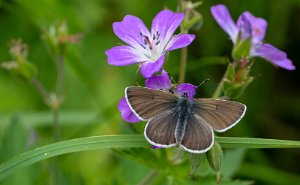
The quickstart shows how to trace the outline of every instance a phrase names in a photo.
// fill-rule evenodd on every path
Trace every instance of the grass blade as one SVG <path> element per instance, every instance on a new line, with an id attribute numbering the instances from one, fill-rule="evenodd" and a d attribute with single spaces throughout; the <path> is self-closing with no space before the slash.
<path id="1" fill-rule="evenodd" d="M 109 135 L 107 136 L 97 136 L 74 139 L 60 142 L 40 147 L 22 154 L 0 165 L 0 180 L 14 173 L 18 170 L 24 167 L 28 166 L 32 164 L 48 158 L 65 154 L 84 151 L 101 149 L 124 148 L 145 147 L 149 147 L 150 145 L 145 139 L 143 135 Z M 225 148 L 300 148 L 300 142 L 296 141 L 280 140 L 253 138 L 224 137 L 223 137 L 216 137 L 216 140 Z"/>

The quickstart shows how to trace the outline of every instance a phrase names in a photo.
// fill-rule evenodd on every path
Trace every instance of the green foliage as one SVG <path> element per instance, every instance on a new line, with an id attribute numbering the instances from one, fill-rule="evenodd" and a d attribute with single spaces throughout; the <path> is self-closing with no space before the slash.
<path id="1" fill-rule="evenodd" d="M 55 184 L 50 180 L 53 176 L 52 166 L 54 157 L 59 159 L 60 184 L 67 185 L 122 184 L 216 184 L 216 178 L 206 159 L 198 156 L 189 160 L 188 153 L 182 153 L 175 161 L 176 149 L 160 149 L 152 150 L 142 135 L 131 135 L 135 133 L 141 133 L 145 123 L 126 124 L 122 121 L 116 106 L 119 99 L 124 96 L 124 87 L 135 84 L 144 85 L 144 80 L 136 73 L 137 67 L 133 66 L 120 68 L 107 65 L 104 51 L 122 42 L 112 32 L 112 22 L 121 21 L 125 15 L 130 14 L 140 17 L 149 28 L 153 17 L 157 12 L 166 7 L 176 11 L 177 1 L 133 0 L 129 2 L 118 0 L 63 1 L 57 0 L 43 1 L 17 0 L 15 1 L 0 1 L 1 22 L 0 53 L 0 158 L 1 164 L 0 169 L 1 185 L 30 184 Z M 184 22 L 184 28 L 196 35 L 196 39 L 188 49 L 187 77 L 185 82 L 197 84 L 207 78 L 212 79 L 198 90 L 197 97 L 211 97 L 225 70 L 226 74 L 218 98 L 224 95 L 245 103 L 249 109 L 242 121 L 224 136 L 237 136 L 246 138 L 217 137 L 216 139 L 224 149 L 224 156 L 221 168 L 221 184 L 235 185 L 260 184 L 296 184 L 300 181 L 298 163 L 298 150 L 280 148 L 299 148 L 299 143 L 295 141 L 272 140 L 259 138 L 277 138 L 299 140 L 299 75 L 297 71 L 292 72 L 276 69 L 264 60 L 249 61 L 250 68 L 240 68 L 239 61 L 249 54 L 249 40 L 242 41 L 232 50 L 232 43 L 212 18 L 209 9 L 218 2 L 205 1 L 201 6 L 193 7 L 193 17 Z M 296 65 L 299 58 L 297 47 L 299 42 L 298 35 L 300 29 L 297 21 L 299 0 L 281 1 L 261 1 L 257 0 L 251 1 L 242 0 L 238 3 L 226 3 L 235 19 L 242 11 L 249 10 L 255 15 L 265 18 L 268 22 L 266 41 L 287 52 Z M 61 128 L 61 142 L 52 144 L 52 113 L 44 103 L 43 97 L 28 83 L 34 78 L 39 80 L 51 93 L 55 91 L 57 70 L 54 60 L 63 53 L 65 59 L 65 85 L 59 119 Z M 178 73 L 180 51 L 174 51 L 170 55 L 166 66 L 176 81 Z M 10 42 L 14 38 L 21 38 L 28 46 L 28 51 L 21 50 L 21 55 L 12 55 Z M 76 39 L 77 33 L 82 33 L 82 39 L 78 43 L 66 46 L 62 41 Z M 230 53 L 237 63 L 226 59 Z M 264 151 L 262 148 L 279 148 Z M 65 24 L 68 28 L 58 29 Z M 195 6 L 200 2 L 193 1 Z M 97 150 L 106 148 L 111 150 Z M 190 169 L 193 173 L 189 177 Z"/>

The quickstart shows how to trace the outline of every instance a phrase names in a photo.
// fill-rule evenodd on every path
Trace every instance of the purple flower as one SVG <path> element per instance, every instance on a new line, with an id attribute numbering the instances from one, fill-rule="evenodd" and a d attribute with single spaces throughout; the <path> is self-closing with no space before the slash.
<path id="1" fill-rule="evenodd" d="M 151 31 L 148 30 L 143 22 L 137 17 L 130 15 L 124 17 L 123 21 L 113 23 L 113 29 L 116 35 L 128 45 L 124 46 L 117 46 L 110 49 L 105 52 L 108 57 L 108 63 L 117 66 L 123 66 L 133 64 L 139 64 L 141 67 L 141 73 L 146 78 L 151 77 L 155 73 L 161 70 L 164 62 L 164 56 L 166 52 L 187 46 L 194 40 L 195 36 L 191 34 L 181 34 L 173 36 L 175 31 L 181 23 L 184 18 L 184 13 L 175 13 L 169 10 L 163 10 L 156 15 L 152 23 Z"/>
<path id="2" fill-rule="evenodd" d="M 215 6 L 211 7 L 211 12 L 214 18 L 221 28 L 228 34 L 235 45 L 237 45 L 240 40 L 239 39 L 243 40 L 249 38 L 251 39 L 250 57 L 260 57 L 265 59 L 277 66 L 289 70 L 295 70 L 295 66 L 293 65 L 292 61 L 288 59 L 286 53 L 280 50 L 269 44 L 262 42 L 265 36 L 266 31 L 267 27 L 267 22 L 262 18 L 257 18 L 250 13 L 251 12 L 246 12 L 242 13 L 238 20 L 236 24 L 234 22 L 228 10 L 225 6 L 220 4 Z"/>
<path id="3" fill-rule="evenodd" d="M 176 91 L 179 96 L 183 96 L 185 93 L 189 99 L 193 99 L 195 94 L 196 94 L 196 90 L 198 87 L 188 83 L 184 83 L 182 84 L 181 84 L 176 87 Z"/>
<path id="4" fill-rule="evenodd" d="M 130 123 L 135 123 L 141 121 L 136 116 L 131 110 L 124 96 L 123 98 L 121 98 L 118 104 L 118 108 L 121 113 L 122 118 L 126 121 Z"/>
<path id="5" fill-rule="evenodd" d="M 160 75 L 155 75 L 146 79 L 145 83 L 146 87 L 157 90 L 167 90 L 171 89 L 171 84 L 170 79 L 166 71 L 164 70 L 162 70 L 162 74 Z"/>

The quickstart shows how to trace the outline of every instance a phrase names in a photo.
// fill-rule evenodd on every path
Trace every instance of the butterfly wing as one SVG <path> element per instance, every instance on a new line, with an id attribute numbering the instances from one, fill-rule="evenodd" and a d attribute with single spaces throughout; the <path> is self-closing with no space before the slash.
<path id="1" fill-rule="evenodd" d="M 172 111 L 168 110 L 170 111 L 166 111 L 158 116 L 153 118 L 149 120 L 145 128 L 144 134 L 149 143 L 156 146 L 166 148 L 171 147 L 176 145 L 175 132 L 176 124 L 178 115 Z"/>
<path id="2" fill-rule="evenodd" d="M 213 146 L 214 140 L 214 136 L 212 128 L 206 123 L 201 119 L 199 119 L 194 115 L 189 115 L 187 119 L 187 125 L 185 131 L 185 132 L 181 145 L 182 148 L 187 151 L 191 153 L 203 153 L 207 151 Z"/>
<path id="3" fill-rule="evenodd" d="M 173 109 L 176 105 L 178 99 L 175 95 L 165 92 L 158 90 L 148 89 L 150 88 L 138 87 L 135 86 L 131 87 L 127 87 L 125 90 L 125 97 L 129 106 L 138 118 L 144 121 L 146 121 L 150 119 L 158 116 L 166 111 Z"/>
<path id="4" fill-rule="evenodd" d="M 194 102 L 193 111 L 195 115 L 196 118 L 210 125 L 215 131 L 219 132 L 223 132 L 231 128 L 239 122 L 240 120 L 244 115 L 246 111 L 246 106 L 243 104 L 236 102 L 232 101 L 203 98 L 204 99 L 196 99 Z"/>

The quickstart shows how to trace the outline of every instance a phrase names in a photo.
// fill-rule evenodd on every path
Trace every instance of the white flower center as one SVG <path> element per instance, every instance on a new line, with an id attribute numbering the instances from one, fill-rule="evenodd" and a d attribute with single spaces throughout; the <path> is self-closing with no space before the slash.
<path id="1" fill-rule="evenodd" d="M 145 35 L 140 32 L 140 35 L 143 39 L 143 43 L 140 43 L 140 46 L 147 52 L 144 52 L 145 56 L 151 60 L 154 61 L 158 60 L 161 55 L 163 52 L 163 51 L 160 46 L 159 48 L 161 42 L 160 39 L 160 35 L 158 31 L 152 34 L 152 37 Z"/>

